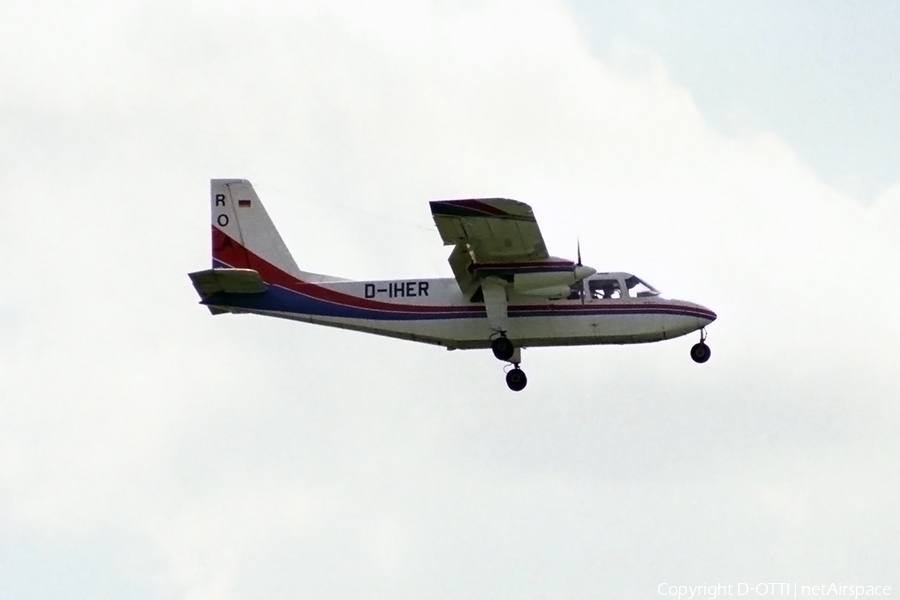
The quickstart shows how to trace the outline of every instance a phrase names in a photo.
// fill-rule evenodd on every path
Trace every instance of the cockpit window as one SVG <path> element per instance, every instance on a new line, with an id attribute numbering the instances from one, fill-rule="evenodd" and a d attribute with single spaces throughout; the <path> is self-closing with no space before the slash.
<path id="1" fill-rule="evenodd" d="M 621 291 L 618 280 L 612 279 L 595 279 L 588 282 L 592 299 L 617 299 L 621 298 Z"/>
<path id="2" fill-rule="evenodd" d="M 629 296 L 635 298 L 658 296 L 659 292 L 654 288 L 642 280 L 635 276 L 630 276 L 624 281 L 629 291 Z"/>

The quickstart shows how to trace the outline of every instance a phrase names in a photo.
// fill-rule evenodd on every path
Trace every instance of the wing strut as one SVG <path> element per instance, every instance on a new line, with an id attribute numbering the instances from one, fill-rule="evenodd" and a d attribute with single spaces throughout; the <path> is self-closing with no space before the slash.
<path id="1" fill-rule="evenodd" d="M 487 315 L 488 322 L 492 330 L 498 333 L 506 333 L 508 330 L 507 317 L 507 311 L 508 303 L 506 281 L 493 277 L 488 277 L 482 281 L 482 288 Z"/>

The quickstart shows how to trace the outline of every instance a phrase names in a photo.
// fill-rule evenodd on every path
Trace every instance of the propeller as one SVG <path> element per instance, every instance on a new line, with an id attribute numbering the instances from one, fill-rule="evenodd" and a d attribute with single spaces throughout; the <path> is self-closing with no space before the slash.
<path id="1" fill-rule="evenodd" d="M 581 249 L 580 244 L 580 236 L 576 238 L 577 242 L 577 262 L 572 272 L 577 274 L 577 269 L 583 266 L 582 261 Z M 585 300 L 583 290 L 584 285 L 582 281 L 581 285 L 582 285 L 581 303 L 584 304 Z"/>

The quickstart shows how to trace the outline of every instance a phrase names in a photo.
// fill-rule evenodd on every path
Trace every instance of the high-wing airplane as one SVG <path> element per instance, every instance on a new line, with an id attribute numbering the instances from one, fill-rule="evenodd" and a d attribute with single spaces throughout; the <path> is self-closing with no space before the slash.
<path id="1" fill-rule="evenodd" d="M 444 244 L 454 247 L 448 260 L 455 278 L 354 281 L 302 271 L 293 259 L 249 181 L 237 179 L 211 180 L 212 268 L 188 274 L 210 313 L 253 313 L 443 346 L 450 350 L 491 348 L 496 358 L 507 363 L 506 380 L 509 389 L 521 391 L 528 381 L 520 366 L 523 347 L 644 343 L 674 338 L 699 330 L 701 340 L 690 349 L 693 361 L 704 363 L 711 357 L 704 327 L 717 318 L 713 311 L 688 301 L 664 299 L 657 290 L 636 276 L 623 272 L 599 272 L 581 263 L 580 250 L 577 262 L 550 256 L 531 208 L 525 203 L 503 198 L 432 201 L 429 207 Z"/>

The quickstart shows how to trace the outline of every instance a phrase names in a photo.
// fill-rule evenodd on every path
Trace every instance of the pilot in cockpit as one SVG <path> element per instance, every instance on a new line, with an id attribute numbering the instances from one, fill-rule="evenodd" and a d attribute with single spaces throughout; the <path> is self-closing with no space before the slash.
<path id="1" fill-rule="evenodd" d="M 621 297 L 618 280 L 595 280 L 589 282 L 592 298 L 600 300 L 613 299 Z"/>

